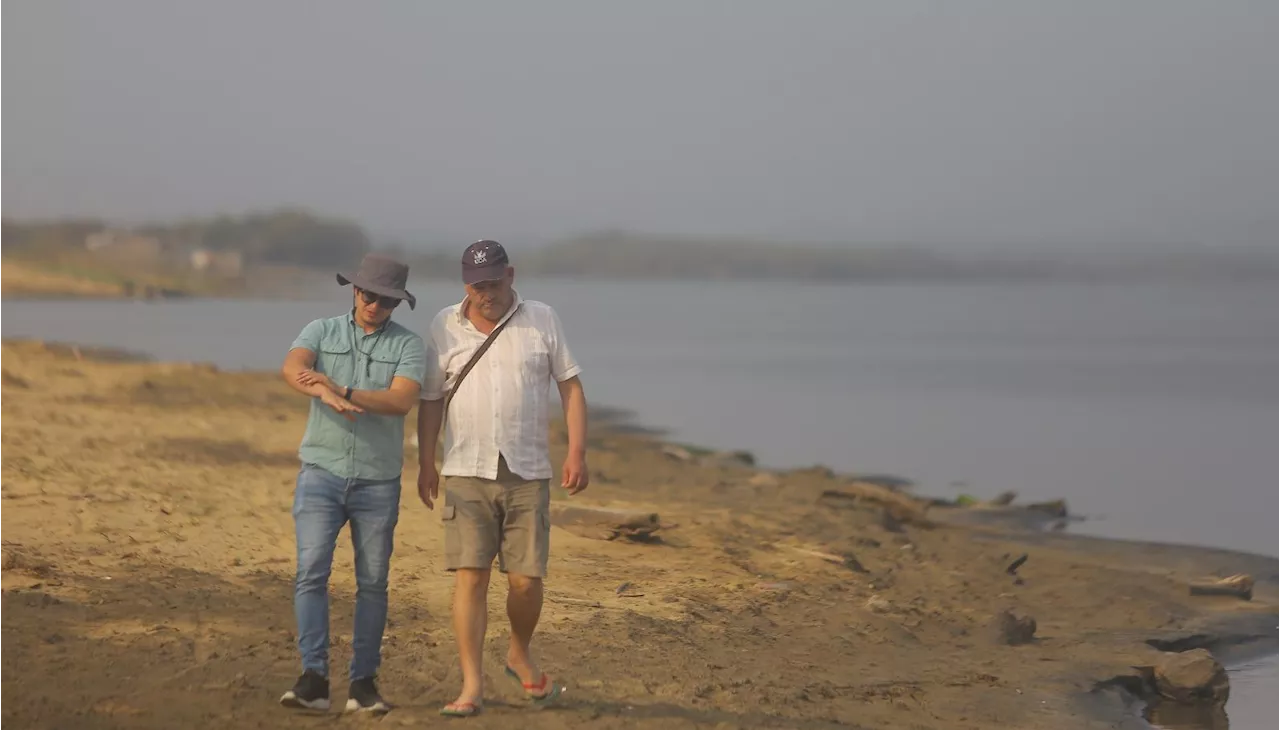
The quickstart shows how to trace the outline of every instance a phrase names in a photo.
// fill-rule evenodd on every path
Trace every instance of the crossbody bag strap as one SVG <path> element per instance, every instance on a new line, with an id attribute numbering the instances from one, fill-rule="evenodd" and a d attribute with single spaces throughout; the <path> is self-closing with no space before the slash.
<path id="1" fill-rule="evenodd" d="M 482 344 L 471 357 L 460 372 L 452 387 L 445 398 L 442 413 L 447 413 L 449 404 L 467 375 L 489 348 L 492 343 L 515 315 L 515 310 L 509 316 L 494 328 Z M 441 430 L 443 431 L 443 421 Z"/>

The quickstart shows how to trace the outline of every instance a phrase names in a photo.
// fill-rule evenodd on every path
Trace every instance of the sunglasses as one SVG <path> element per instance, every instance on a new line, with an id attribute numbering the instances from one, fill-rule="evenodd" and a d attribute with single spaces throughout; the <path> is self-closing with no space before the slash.
<path id="1" fill-rule="evenodd" d="M 401 300 L 395 297 L 381 296 L 375 293 L 364 290 L 359 290 L 359 294 L 362 300 L 367 304 L 373 304 L 376 302 L 382 309 L 394 309 L 399 305 Z"/>

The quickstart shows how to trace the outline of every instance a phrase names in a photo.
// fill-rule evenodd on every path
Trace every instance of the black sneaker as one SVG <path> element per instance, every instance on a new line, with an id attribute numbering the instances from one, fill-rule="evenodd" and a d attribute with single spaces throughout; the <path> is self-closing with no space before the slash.
<path id="1" fill-rule="evenodd" d="M 327 711 L 330 707 L 329 692 L 329 681 L 326 677 L 312 670 L 307 670 L 298 679 L 293 688 L 286 692 L 280 699 L 280 704 L 287 707 L 302 709 L 323 710 Z"/>
<path id="2" fill-rule="evenodd" d="M 349 698 L 345 708 L 347 712 L 371 712 L 377 714 L 383 714 L 391 711 L 391 706 L 382 699 L 376 687 L 374 677 L 367 677 L 352 681 L 349 688 Z"/>

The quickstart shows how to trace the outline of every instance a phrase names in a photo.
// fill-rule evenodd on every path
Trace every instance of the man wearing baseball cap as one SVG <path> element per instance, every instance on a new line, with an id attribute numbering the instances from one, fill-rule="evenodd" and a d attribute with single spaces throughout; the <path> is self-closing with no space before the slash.
<path id="1" fill-rule="evenodd" d="M 549 704 L 563 689 L 538 667 L 529 646 L 540 615 L 549 551 L 551 466 L 548 449 L 549 385 L 556 382 L 568 429 L 568 455 L 562 467 L 561 485 L 571 496 L 587 488 L 586 445 L 587 416 L 585 394 L 558 315 L 545 303 L 522 299 L 513 287 L 515 271 L 502 244 L 484 239 L 469 246 L 461 257 L 465 299 L 437 313 L 430 327 L 426 373 L 419 409 L 419 495 L 430 509 L 437 500 L 441 473 L 446 478 L 443 511 L 446 569 L 456 573 L 453 618 L 463 674 L 461 694 L 440 711 L 449 717 L 478 715 L 483 706 L 482 652 L 487 620 L 486 597 L 494 558 L 508 578 L 507 612 L 511 627 L 505 670 L 534 704 Z M 443 420 L 445 428 L 444 462 L 438 473 L 435 464 L 435 445 Z"/>
<path id="2" fill-rule="evenodd" d="M 345 314 L 309 322 L 294 341 L 281 370 L 288 385 L 312 400 L 299 455 L 302 463 L 296 482 L 293 509 L 298 547 L 294 602 L 303 672 L 293 687 L 279 699 L 284 706 L 309 709 L 329 709 L 329 636 L 328 583 L 338 532 L 350 521 L 357 586 L 347 711 L 387 712 L 391 707 L 381 698 L 375 684 L 387 614 L 387 588 L 394 531 L 398 520 L 405 418 L 417 402 L 425 370 L 425 348 L 421 336 L 391 320 L 392 312 L 405 300 L 412 309 L 417 301 L 406 289 L 409 266 L 383 255 L 367 254 L 355 274 L 336 274 L 339 285 L 352 287 L 352 306 Z"/>

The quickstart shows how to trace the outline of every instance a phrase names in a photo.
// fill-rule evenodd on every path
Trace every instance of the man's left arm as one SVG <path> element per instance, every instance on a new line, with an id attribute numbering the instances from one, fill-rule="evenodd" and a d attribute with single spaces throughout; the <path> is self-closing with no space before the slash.
<path id="1" fill-rule="evenodd" d="M 560 319 L 552 309 L 550 340 L 551 373 L 557 384 L 561 399 L 568 435 L 568 451 L 562 471 L 562 485 L 570 495 L 577 494 L 588 486 L 589 480 L 586 462 L 587 416 L 587 405 L 584 389 L 579 375 L 582 369 L 575 360 L 567 344 Z"/>
<path id="2" fill-rule="evenodd" d="M 576 494 L 587 487 L 589 480 L 586 462 L 587 408 L 583 385 L 580 378 L 576 375 L 557 384 L 560 393 L 568 435 L 568 452 L 562 471 L 562 486 L 569 490 L 569 494 Z"/>
<path id="3" fill-rule="evenodd" d="M 385 415 L 395 415 L 404 416 L 411 412 L 419 400 L 420 383 L 411 379 L 396 375 L 388 389 L 382 390 L 365 390 L 353 389 L 349 400 L 369 412 Z"/>

